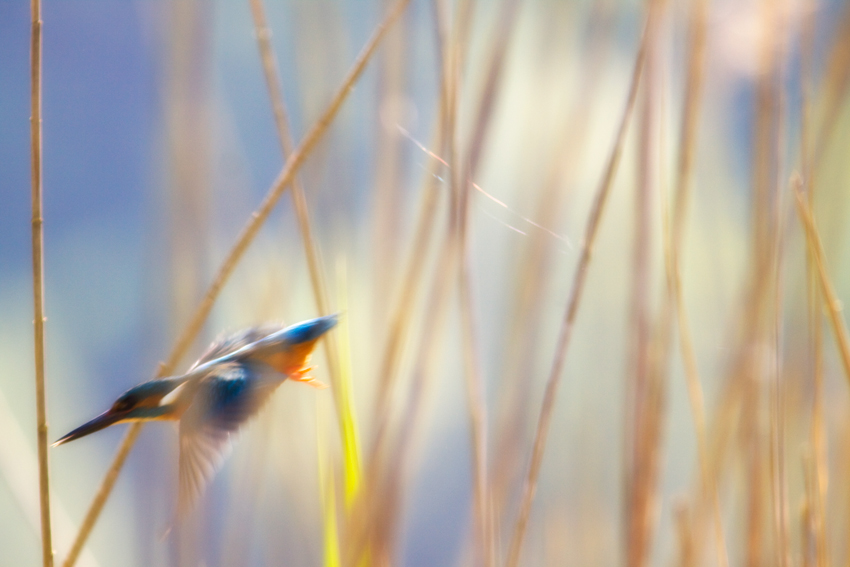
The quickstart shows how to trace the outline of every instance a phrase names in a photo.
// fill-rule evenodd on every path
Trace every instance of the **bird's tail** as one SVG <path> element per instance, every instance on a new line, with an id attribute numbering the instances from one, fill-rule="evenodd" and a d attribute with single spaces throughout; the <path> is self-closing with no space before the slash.
<path id="1" fill-rule="evenodd" d="M 296 345 L 297 344 L 313 342 L 317 340 L 324 334 L 334 327 L 338 323 L 339 313 L 330 315 L 309 320 L 286 328 L 276 334 L 283 340 L 290 344 Z"/>
<path id="2" fill-rule="evenodd" d="M 293 380 L 306 383 L 318 388 L 327 387 L 308 374 L 313 369 L 307 365 L 318 340 L 326 333 L 335 326 L 338 320 L 338 314 L 317 318 L 294 325 L 272 334 L 247 347 L 249 352 L 248 357 L 266 364 L 279 373 Z"/>

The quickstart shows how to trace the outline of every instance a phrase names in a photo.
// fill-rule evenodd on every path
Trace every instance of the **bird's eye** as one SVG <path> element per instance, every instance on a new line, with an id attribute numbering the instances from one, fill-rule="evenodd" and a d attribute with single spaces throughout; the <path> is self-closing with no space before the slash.
<path id="1" fill-rule="evenodd" d="M 126 398 L 121 398 L 116 401 L 113 406 L 113 411 L 121 412 L 126 411 L 130 409 L 135 405 L 135 401 L 128 397 Z"/>

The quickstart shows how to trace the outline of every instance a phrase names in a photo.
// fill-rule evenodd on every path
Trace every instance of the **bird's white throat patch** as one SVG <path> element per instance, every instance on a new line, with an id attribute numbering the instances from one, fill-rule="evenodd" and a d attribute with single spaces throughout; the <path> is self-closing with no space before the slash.
<path id="1" fill-rule="evenodd" d="M 159 407 L 167 406 L 173 404 L 179 397 L 182 390 L 186 384 L 184 383 L 176 387 L 162 398 L 159 403 Z"/>

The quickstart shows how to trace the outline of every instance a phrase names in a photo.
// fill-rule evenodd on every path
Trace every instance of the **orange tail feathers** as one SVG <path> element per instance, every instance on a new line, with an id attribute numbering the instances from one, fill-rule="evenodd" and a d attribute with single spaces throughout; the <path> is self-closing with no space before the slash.
<path id="1" fill-rule="evenodd" d="M 289 378 L 296 381 L 304 383 L 316 389 L 325 389 L 329 387 L 328 385 L 315 379 L 316 378 L 307 374 L 315 367 L 306 367 L 290 374 Z"/>

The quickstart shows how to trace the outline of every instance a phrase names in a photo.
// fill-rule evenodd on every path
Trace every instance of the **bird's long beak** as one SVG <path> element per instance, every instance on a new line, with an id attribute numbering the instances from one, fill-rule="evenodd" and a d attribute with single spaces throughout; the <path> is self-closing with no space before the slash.
<path id="1" fill-rule="evenodd" d="M 75 429 L 52 444 L 55 447 L 80 438 L 103 429 L 120 421 L 126 416 L 125 412 L 116 412 L 110 409 L 81 426 Z"/>

